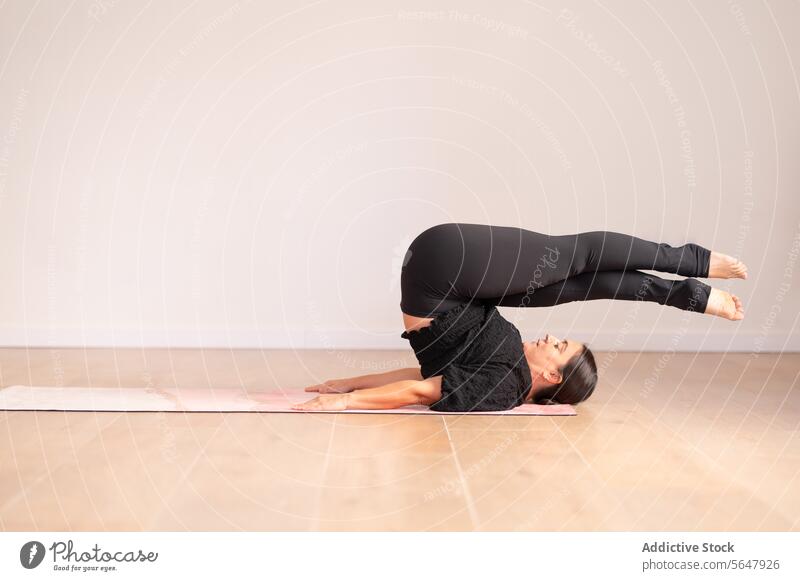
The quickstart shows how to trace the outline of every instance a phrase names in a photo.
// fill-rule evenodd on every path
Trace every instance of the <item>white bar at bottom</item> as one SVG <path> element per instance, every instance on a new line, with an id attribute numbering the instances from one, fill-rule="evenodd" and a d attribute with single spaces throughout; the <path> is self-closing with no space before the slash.
<path id="1" fill-rule="evenodd" d="M 708 532 L 418 532 L 309 532 L 217 533 L 143 532 L 0 532 L 0 579 L 164 579 L 188 578 L 187 575 L 218 576 L 223 579 L 246 578 L 274 579 L 423 580 L 434 578 L 467 579 L 568 579 L 576 578 L 651 579 L 800 579 L 799 559 L 800 533 Z"/>

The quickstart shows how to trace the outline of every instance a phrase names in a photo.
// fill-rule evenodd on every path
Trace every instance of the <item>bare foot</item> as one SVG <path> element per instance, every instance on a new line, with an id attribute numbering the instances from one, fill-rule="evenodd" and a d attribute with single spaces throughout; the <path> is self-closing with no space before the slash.
<path id="1" fill-rule="evenodd" d="M 709 278 L 721 278 L 725 279 L 732 278 L 738 278 L 747 279 L 747 268 L 745 264 L 737 259 L 728 255 L 713 251 L 712 250 L 709 267 Z"/>
<path id="2" fill-rule="evenodd" d="M 727 292 L 716 288 L 712 288 L 706 308 L 705 313 L 736 321 L 740 320 L 744 318 L 744 310 L 742 302 L 738 297 Z"/>

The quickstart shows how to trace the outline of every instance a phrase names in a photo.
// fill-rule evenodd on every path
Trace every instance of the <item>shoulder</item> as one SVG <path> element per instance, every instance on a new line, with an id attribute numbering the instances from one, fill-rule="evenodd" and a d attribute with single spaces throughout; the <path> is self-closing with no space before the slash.
<path id="1" fill-rule="evenodd" d="M 479 330 L 475 335 L 474 340 L 476 344 L 470 356 L 482 359 L 490 359 L 509 361 L 514 361 L 523 356 L 522 340 L 520 332 L 511 322 L 504 318 L 494 306 L 486 306 L 485 315 Z"/>
<path id="2" fill-rule="evenodd" d="M 451 364 L 443 371 L 440 391 L 441 399 L 431 405 L 431 409 L 438 411 L 466 412 L 471 411 L 496 411 L 510 409 L 520 404 L 520 386 L 519 378 L 512 365 L 505 361 L 489 360 L 481 363 L 469 362 Z"/>
<path id="3" fill-rule="evenodd" d="M 493 305 L 484 305 L 484 319 L 488 327 L 490 325 L 495 328 L 510 333 L 519 335 L 519 332 L 516 326 L 503 316 L 497 308 Z"/>

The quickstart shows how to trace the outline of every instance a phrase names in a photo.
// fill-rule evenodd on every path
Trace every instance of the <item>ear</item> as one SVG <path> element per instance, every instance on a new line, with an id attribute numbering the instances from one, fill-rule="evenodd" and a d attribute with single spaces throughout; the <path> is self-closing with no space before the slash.
<path id="1" fill-rule="evenodd" d="M 561 383 L 562 379 L 562 376 L 560 372 L 556 370 L 544 370 L 543 376 L 551 383 L 555 385 Z"/>

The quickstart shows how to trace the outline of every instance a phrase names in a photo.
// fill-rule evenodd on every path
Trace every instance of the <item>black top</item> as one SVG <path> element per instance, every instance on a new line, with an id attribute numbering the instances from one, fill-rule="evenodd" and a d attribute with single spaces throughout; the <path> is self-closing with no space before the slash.
<path id="1" fill-rule="evenodd" d="M 533 383 L 524 353 L 520 334 L 516 327 L 502 316 L 495 307 L 472 301 L 456 306 L 439 315 L 426 327 L 401 333 L 401 337 L 409 340 L 419 362 L 423 378 L 442 374 L 442 398 L 430 406 L 431 410 L 446 412 L 489 411 L 509 410 L 522 404 Z"/>

